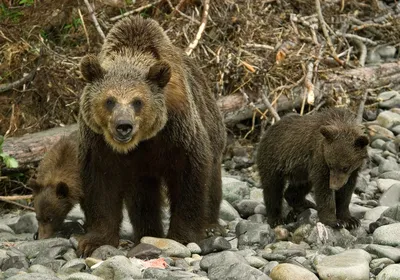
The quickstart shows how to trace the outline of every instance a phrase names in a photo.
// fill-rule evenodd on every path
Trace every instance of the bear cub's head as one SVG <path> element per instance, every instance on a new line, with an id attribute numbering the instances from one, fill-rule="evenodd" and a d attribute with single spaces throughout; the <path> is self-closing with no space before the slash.
<path id="1" fill-rule="evenodd" d="M 29 179 L 28 186 L 33 190 L 34 206 L 38 223 L 38 239 L 44 239 L 52 237 L 57 231 L 61 229 L 63 223 L 68 213 L 71 209 L 73 205 L 69 195 L 69 188 L 67 184 L 63 182 L 58 182 L 56 186 L 44 186 L 34 179 Z"/>
<path id="2" fill-rule="evenodd" d="M 369 140 L 367 136 L 363 134 L 357 126 L 327 125 L 320 128 L 320 132 L 323 137 L 323 156 L 326 164 L 329 169 L 330 176 L 329 185 L 332 190 L 338 190 L 346 184 L 351 174 L 362 166 L 368 156 L 367 149 L 367 145 L 369 144 Z"/>
<path id="3" fill-rule="evenodd" d="M 131 59 L 124 57 L 115 57 L 107 62 L 107 67 L 103 68 L 96 56 L 88 55 L 82 59 L 80 67 L 82 75 L 88 83 L 81 98 L 81 111 L 84 121 L 94 132 L 104 135 L 106 141 L 117 153 L 126 153 L 135 148 L 140 141 L 153 137 L 165 126 L 167 119 L 167 111 L 164 90 L 171 77 L 171 69 L 168 63 L 161 61 L 148 60 L 138 61 L 128 61 Z"/>

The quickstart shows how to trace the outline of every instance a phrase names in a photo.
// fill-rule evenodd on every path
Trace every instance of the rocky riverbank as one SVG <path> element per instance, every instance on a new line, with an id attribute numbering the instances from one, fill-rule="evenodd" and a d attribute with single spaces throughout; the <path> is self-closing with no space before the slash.
<path id="1" fill-rule="evenodd" d="M 257 173 L 253 162 L 254 154 L 249 155 L 247 147 L 234 146 L 230 157 L 225 159 L 223 185 L 224 200 L 221 206 L 220 221 L 229 230 L 228 237 L 213 236 L 198 244 L 192 243 L 185 246 L 172 240 L 146 237 L 136 246 L 127 240 L 132 233 L 132 228 L 126 216 L 121 226 L 121 242 L 119 248 L 103 246 L 96 250 L 90 258 L 83 259 L 76 255 L 77 240 L 69 234 L 82 232 L 83 214 L 78 206 L 69 214 L 66 229 L 58 238 L 37 241 L 33 239 L 38 226 L 34 213 L 20 212 L 3 213 L 0 218 L 0 279 L 63 279 L 67 280 L 114 279 L 213 279 L 217 280 L 232 279 L 338 279 L 367 280 L 400 279 L 400 161 L 399 154 L 400 132 L 400 93 L 392 91 L 380 94 L 379 110 L 371 111 L 367 109 L 364 116 L 367 120 L 366 126 L 371 137 L 369 152 L 370 160 L 360 175 L 350 208 L 353 215 L 361 219 L 363 226 L 354 230 L 333 230 L 317 222 L 317 212 L 311 208 L 300 214 L 296 222 L 273 229 L 265 222 L 265 207 Z M 291 211 L 285 205 L 285 213 Z M 169 218 L 165 212 L 165 222 Z"/>

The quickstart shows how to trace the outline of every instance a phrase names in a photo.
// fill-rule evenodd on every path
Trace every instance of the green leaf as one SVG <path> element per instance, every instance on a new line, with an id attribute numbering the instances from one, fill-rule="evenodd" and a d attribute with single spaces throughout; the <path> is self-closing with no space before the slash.
<path id="1" fill-rule="evenodd" d="M 7 167 L 10 168 L 16 168 L 18 167 L 18 163 L 14 158 L 7 156 L 9 157 L 4 158 L 4 161 Z"/>

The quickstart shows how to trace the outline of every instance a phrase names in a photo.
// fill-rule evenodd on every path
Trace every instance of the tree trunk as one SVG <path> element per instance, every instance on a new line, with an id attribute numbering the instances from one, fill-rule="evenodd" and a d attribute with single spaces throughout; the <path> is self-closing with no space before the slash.
<path id="1" fill-rule="evenodd" d="M 325 73 L 324 80 L 320 79 L 320 83 L 319 90 L 314 91 L 317 99 L 319 92 L 328 95 L 334 92 L 341 92 L 345 91 L 348 95 L 355 91 L 361 92 L 370 89 L 378 88 L 386 86 L 395 89 L 400 87 L 400 61 L 375 66 Z M 14 137 L 6 139 L 2 149 L 17 160 L 21 166 L 25 166 L 40 161 L 47 149 L 60 139 L 61 135 L 66 135 L 77 129 L 77 124 L 55 128 L 32 134 L 25 135 L 21 137 Z M 231 126 L 243 120 L 251 118 L 253 114 L 254 107 L 250 106 L 244 95 L 240 93 L 236 93 L 231 95 L 221 97 L 218 101 L 218 105 L 224 117 L 225 125 Z M 301 106 L 303 99 L 303 84 L 292 89 L 292 96 L 296 96 L 293 100 L 284 95 L 281 96 L 276 103 L 276 108 L 277 112 L 287 111 Z M 253 105 L 263 112 L 267 109 L 260 97 Z"/>

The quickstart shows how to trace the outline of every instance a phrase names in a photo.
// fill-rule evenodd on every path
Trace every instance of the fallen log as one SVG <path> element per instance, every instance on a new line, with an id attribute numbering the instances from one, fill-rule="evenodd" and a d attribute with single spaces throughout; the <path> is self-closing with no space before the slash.
<path id="1" fill-rule="evenodd" d="M 320 76 L 320 83 L 319 90 L 315 92 L 316 100 L 320 94 L 328 95 L 334 92 L 338 93 L 343 92 L 350 94 L 355 91 L 359 92 L 383 87 L 400 88 L 400 61 L 370 67 L 358 68 L 349 70 L 333 71 L 324 73 L 323 80 Z M 77 125 L 75 124 L 25 135 L 21 137 L 13 137 L 6 139 L 3 145 L 3 150 L 17 160 L 22 167 L 40 161 L 47 149 L 60 139 L 61 135 L 66 135 L 77 129 Z M 231 126 L 241 121 L 252 117 L 255 107 L 262 111 L 266 111 L 266 106 L 262 100 L 261 96 L 250 106 L 249 102 L 245 96 L 241 93 L 235 93 L 231 95 L 221 97 L 218 101 L 218 105 L 224 117 L 225 125 Z M 291 99 L 285 95 L 280 96 L 276 103 L 278 112 L 288 111 L 294 108 L 300 108 L 303 100 L 303 85 L 301 84 L 292 89 L 290 96 L 296 97 Z"/>

